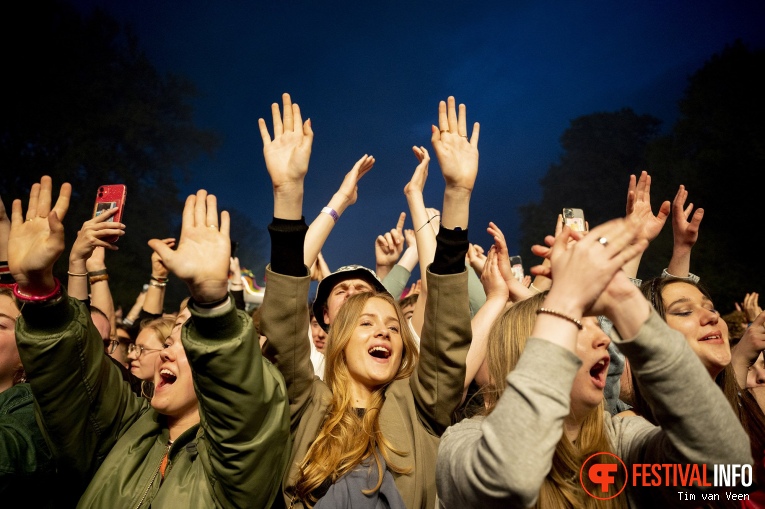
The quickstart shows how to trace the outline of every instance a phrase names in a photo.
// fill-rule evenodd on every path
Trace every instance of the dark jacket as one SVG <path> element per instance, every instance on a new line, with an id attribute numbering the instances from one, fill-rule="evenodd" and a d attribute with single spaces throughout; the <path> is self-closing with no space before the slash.
<path id="1" fill-rule="evenodd" d="M 194 386 L 199 403 L 200 423 L 185 432 L 168 449 L 168 432 L 163 415 L 157 413 L 147 400 L 134 394 L 117 369 L 103 354 L 103 347 L 85 306 L 74 299 L 66 299 L 53 306 L 25 306 L 15 330 L 23 363 L 31 378 L 43 431 L 56 459 L 72 466 L 85 490 L 77 507 L 164 508 L 267 507 L 276 496 L 289 452 L 289 413 L 284 379 L 270 362 L 262 358 L 251 319 L 232 304 L 211 316 L 201 316 L 191 307 L 192 317 L 182 328 L 182 342 L 194 375 Z M 161 460 L 169 449 L 169 460 L 164 479 L 160 485 L 158 472 Z"/>

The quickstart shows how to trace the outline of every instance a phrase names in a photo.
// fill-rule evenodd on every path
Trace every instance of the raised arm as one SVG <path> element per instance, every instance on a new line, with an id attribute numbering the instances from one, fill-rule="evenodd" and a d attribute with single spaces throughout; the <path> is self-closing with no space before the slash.
<path id="1" fill-rule="evenodd" d="M 690 259 L 692 249 L 698 239 L 699 228 L 704 214 L 704 209 L 698 208 L 693 213 L 693 203 L 685 204 L 688 196 L 688 192 L 683 185 L 680 185 L 672 204 L 673 250 L 671 259 L 666 272 L 675 277 L 691 277 L 690 268 Z"/>
<path id="2" fill-rule="evenodd" d="M 420 345 L 420 357 L 415 374 L 410 379 L 410 384 L 422 421 L 428 424 L 434 434 L 439 435 L 451 424 L 453 412 L 461 401 L 464 387 L 465 371 L 465 360 L 471 337 L 466 267 L 465 262 L 468 247 L 467 230 L 469 215 L 469 203 L 478 170 L 478 149 L 479 125 L 475 123 L 470 140 L 467 134 L 465 105 L 459 105 L 459 114 L 453 97 L 449 97 L 447 102 L 441 101 L 439 105 L 439 128 L 432 127 L 432 141 L 445 182 L 444 199 L 435 257 L 426 272 L 428 280 L 426 314 Z"/>
<path id="3" fill-rule="evenodd" d="M 119 210 L 115 208 L 106 211 L 99 215 L 84 222 L 71 248 L 69 257 L 67 290 L 70 296 L 86 302 L 89 297 L 88 283 L 89 277 L 88 261 L 97 247 L 109 250 L 118 250 L 117 246 L 104 240 L 107 236 L 124 235 L 124 224 L 110 221 L 110 218 Z M 98 264 L 98 259 L 90 263 L 94 267 Z M 105 304 L 100 302 L 99 309 Z M 105 264 L 100 269 L 106 269 Z M 99 268 L 93 268 L 93 271 L 99 270 Z M 100 259 L 103 263 L 103 255 Z"/>
<path id="4" fill-rule="evenodd" d="M 284 377 L 289 397 L 292 427 L 296 426 L 310 398 L 313 379 L 313 369 L 310 357 L 308 298 L 310 278 L 305 259 L 305 243 L 307 227 L 302 216 L 302 204 L 304 181 L 307 171 L 313 134 L 309 120 L 303 122 L 298 105 L 292 103 L 289 94 L 283 94 L 283 119 L 277 103 L 272 104 L 274 136 L 272 141 L 264 120 L 259 118 L 260 131 L 263 140 L 266 165 L 274 190 L 274 219 L 269 228 L 271 239 L 271 264 L 266 270 L 268 282 L 261 308 L 261 333 L 269 339 L 263 346 L 267 356 L 273 359 Z M 321 246 L 315 247 L 317 255 Z"/>
<path id="5" fill-rule="evenodd" d="M 225 210 L 218 215 L 216 197 L 200 189 L 196 194 L 188 197 L 184 208 L 180 239 L 176 251 L 159 239 L 151 239 L 148 245 L 158 253 L 167 269 L 187 285 L 190 296 L 189 309 L 192 316 L 183 326 L 181 339 L 193 373 L 194 387 L 199 403 L 199 418 L 206 440 L 200 440 L 197 450 L 217 505 L 222 507 L 269 506 L 277 493 L 289 443 L 288 408 L 283 380 L 274 367 L 262 358 L 254 326 L 248 315 L 235 307 L 228 290 L 228 276 L 230 264 L 230 216 Z"/>
<path id="6" fill-rule="evenodd" d="M 639 239 L 646 239 L 650 244 L 662 230 L 670 211 L 670 201 L 663 201 L 656 215 L 652 212 L 650 197 L 651 176 L 644 170 L 637 181 L 635 175 L 630 175 L 626 209 L 626 214 L 640 225 Z M 642 254 L 628 261 L 624 269 L 625 273 L 632 278 L 636 278 Z"/>
<path id="7" fill-rule="evenodd" d="M 510 302 L 514 303 L 532 296 L 536 293 L 525 286 L 517 279 L 513 273 L 506 241 L 503 233 L 495 223 L 490 222 L 487 231 L 494 239 L 494 247 L 496 251 L 498 269 L 508 288 Z"/>
<path id="8" fill-rule="evenodd" d="M 432 263 L 436 248 L 436 236 L 440 222 L 440 212 L 426 207 L 424 201 L 424 187 L 427 181 L 430 156 L 426 148 L 414 146 L 412 149 L 418 163 L 409 182 L 404 186 L 404 192 L 409 208 L 417 245 L 418 260 L 421 277 L 420 294 L 416 303 L 412 317 L 412 326 L 417 334 L 421 336 L 427 300 L 427 267 Z"/>
<path id="9" fill-rule="evenodd" d="M 471 321 L 472 339 L 466 360 L 466 372 L 463 398 L 463 402 L 470 384 L 475 379 L 480 386 L 489 382 L 488 371 L 485 361 L 486 357 L 487 340 L 492 324 L 502 313 L 510 297 L 510 291 L 500 270 L 498 250 L 495 245 L 490 248 L 484 270 L 481 275 L 481 280 L 486 296 L 486 301 L 473 317 Z"/>
<path id="10" fill-rule="evenodd" d="M 135 397 L 128 385 L 124 384 L 119 370 L 104 353 L 102 340 L 92 323 L 87 309 L 81 301 L 68 298 L 59 280 L 54 277 L 53 266 L 65 248 L 64 226 L 61 222 L 67 211 L 71 194 L 71 185 L 64 183 L 54 206 L 52 202 L 52 180 L 45 175 L 40 182 L 32 186 L 27 213 L 23 214 L 20 200 L 14 200 L 9 250 L 9 267 L 17 282 L 15 293 L 20 302 L 22 315 L 17 324 L 17 340 L 22 361 L 30 379 L 43 431 L 56 458 L 77 473 L 83 489 L 103 458 L 126 428 L 148 407 L 148 402 Z"/>
<path id="11" fill-rule="evenodd" d="M 305 255 L 304 262 L 307 267 L 311 267 L 314 263 L 335 224 L 344 211 L 356 202 L 358 194 L 358 181 L 374 167 L 375 157 L 364 154 L 354 165 L 344 178 L 340 187 L 328 204 L 314 220 L 311 224 L 305 237 Z M 311 130 L 309 142 L 306 137 L 301 143 L 311 142 L 313 135 Z M 307 171 L 308 159 L 299 161 L 304 164 Z M 310 119 L 305 123 L 310 131 Z M 264 124 L 261 128 L 261 134 L 263 134 Z M 274 143 L 278 140 L 275 135 Z M 290 140 L 284 140 L 285 143 Z"/>

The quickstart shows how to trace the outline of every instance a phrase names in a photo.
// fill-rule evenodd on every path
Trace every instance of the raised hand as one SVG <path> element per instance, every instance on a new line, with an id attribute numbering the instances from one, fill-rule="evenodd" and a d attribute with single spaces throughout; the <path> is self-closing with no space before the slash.
<path id="1" fill-rule="evenodd" d="M 751 323 L 755 321 L 756 317 L 762 313 L 762 309 L 759 305 L 758 301 L 759 299 L 759 295 L 756 291 L 752 293 L 746 293 L 743 303 L 739 307 L 745 314 L 748 322 Z"/>
<path id="2" fill-rule="evenodd" d="M 688 196 L 688 192 L 683 185 L 680 185 L 672 204 L 672 219 L 673 233 L 675 240 L 675 244 L 685 246 L 689 249 L 694 246 L 698 239 L 698 235 L 700 224 L 704 214 L 704 208 L 697 208 L 691 218 L 691 213 L 693 210 L 693 203 L 685 204 Z"/>
<path id="3" fill-rule="evenodd" d="M 673 250 L 671 259 L 667 270 L 670 274 L 681 277 L 688 277 L 690 273 L 690 259 L 692 249 L 698 239 L 700 224 L 705 211 L 699 207 L 691 216 L 693 209 L 693 203 L 685 204 L 688 196 L 688 192 L 683 185 L 680 185 L 672 204 Z"/>
<path id="4" fill-rule="evenodd" d="M 516 302 L 532 296 L 535 292 L 530 289 L 516 278 L 512 270 L 509 253 L 504 235 L 494 222 L 490 222 L 487 231 L 494 239 L 494 245 L 491 247 L 496 251 L 497 263 L 498 269 L 509 290 L 510 300 Z"/>
<path id="5" fill-rule="evenodd" d="M 292 220 L 302 218 L 303 188 L 304 180 L 308 170 L 313 137 L 310 119 L 303 122 L 298 104 L 292 104 L 289 94 L 285 93 L 282 97 L 284 110 L 282 119 L 278 103 L 272 103 L 272 115 L 274 134 L 273 141 L 267 129 L 265 119 L 258 119 L 259 128 L 264 147 L 263 150 L 266 166 L 272 182 L 274 193 L 274 217 Z"/>
<path id="6" fill-rule="evenodd" d="M 18 284 L 20 292 L 29 295 L 42 295 L 50 293 L 54 289 L 53 266 L 65 248 L 64 228 L 62 222 L 67 212 L 71 195 L 71 185 L 67 183 L 62 184 L 56 203 L 52 208 L 52 179 L 48 176 L 43 176 L 40 182 L 33 184 L 30 194 L 28 207 L 25 220 L 20 199 L 13 200 L 11 227 L 8 246 L 8 257 L 9 269 Z"/>
<path id="7" fill-rule="evenodd" d="M 455 104 L 455 98 L 451 95 L 446 102 L 440 101 L 438 111 L 439 127 L 432 126 L 432 135 L 431 140 L 447 187 L 460 188 L 472 192 L 478 169 L 478 143 L 480 128 L 478 123 L 474 123 L 472 136 L 468 139 L 467 127 L 466 108 L 464 104 L 460 104 L 458 113 Z"/>
<path id="8" fill-rule="evenodd" d="M 208 194 L 205 190 L 199 190 L 196 194 L 188 197 L 183 210 L 181 234 L 177 249 L 173 251 L 163 240 L 153 239 L 149 241 L 148 245 L 159 254 L 165 266 L 187 285 L 193 298 L 198 302 L 204 303 L 213 302 L 223 299 L 228 291 L 228 275 L 230 263 L 230 220 L 228 212 L 224 211 L 220 213 L 220 227 L 218 217 L 216 196 Z"/>
<path id="9" fill-rule="evenodd" d="M 487 300 L 491 298 L 499 298 L 506 302 L 509 298 L 510 292 L 503 275 L 499 267 L 499 261 L 500 255 L 496 245 L 493 245 L 487 254 L 484 268 L 480 276 L 480 280 L 486 295 Z"/>
<path id="10" fill-rule="evenodd" d="M 407 197 L 413 193 L 422 194 L 427 180 L 430 159 L 429 152 L 423 147 L 412 146 L 412 149 L 419 162 L 410 180 L 404 188 L 404 193 Z"/>
<path id="11" fill-rule="evenodd" d="M 168 276 L 169 272 L 168 268 L 166 267 L 160 254 L 156 250 L 152 252 L 151 259 L 151 275 L 160 278 L 164 278 Z M 174 248 L 176 244 L 176 238 L 166 238 L 160 240 L 170 248 Z M 238 258 L 237 260 L 237 268 L 238 266 Z"/>
<path id="12" fill-rule="evenodd" d="M 656 238 L 665 224 L 670 212 L 670 201 L 664 201 L 661 205 L 656 215 L 653 214 L 650 198 L 651 178 L 647 172 L 643 170 L 637 183 L 635 175 L 631 175 L 628 190 L 626 210 L 627 216 L 632 218 L 640 224 L 639 238 L 645 239 L 650 242 Z"/>
<path id="13" fill-rule="evenodd" d="M 382 235 L 378 235 L 375 244 L 376 270 L 379 277 L 384 277 L 396 263 L 400 257 L 404 247 L 404 238 L 403 229 L 406 217 L 406 212 L 401 212 L 396 227 Z"/>
<path id="14" fill-rule="evenodd" d="M 479 245 L 470 243 L 467 254 L 467 260 L 469 264 L 473 269 L 478 276 L 481 277 L 487 261 L 487 257 L 484 253 L 484 249 Z"/>
<path id="15" fill-rule="evenodd" d="M 358 194 L 358 182 L 364 175 L 372 169 L 375 163 L 375 157 L 365 154 L 354 165 L 351 170 L 347 173 L 336 194 L 342 197 L 345 205 L 343 209 L 356 203 Z"/>
<path id="16" fill-rule="evenodd" d="M 747 375 L 749 370 L 755 363 L 760 354 L 765 348 L 765 313 L 760 312 L 752 321 L 751 325 L 748 327 L 739 341 L 731 350 L 731 363 L 734 369 L 739 387 L 744 388 L 747 384 Z"/>
<path id="17" fill-rule="evenodd" d="M 80 261 L 84 265 L 93 255 L 95 248 L 99 247 L 110 250 L 118 250 L 117 246 L 102 239 L 115 235 L 120 236 L 124 234 L 125 224 L 114 222 L 110 220 L 119 209 L 113 208 L 102 213 L 95 217 L 85 221 L 79 231 L 70 251 L 69 260 L 70 266 L 70 270 L 75 271 L 79 270 Z"/>
<path id="18" fill-rule="evenodd" d="M 602 224 L 595 228 L 585 235 L 565 227 L 557 237 L 546 236 L 545 243 L 553 247 L 536 245 L 531 248 L 535 255 L 550 259 L 550 267 L 539 265 L 531 268 L 532 273 L 552 278 L 551 296 L 554 291 L 562 307 L 568 307 L 571 311 L 570 315 L 591 313 L 600 314 L 591 309 L 598 298 L 624 264 L 644 251 L 648 244 L 647 239 L 636 239 L 640 233 L 640 223 L 632 220 L 618 218 Z M 571 238 L 578 242 L 568 242 Z M 602 304 L 599 310 L 606 306 Z"/>
<path id="19" fill-rule="evenodd" d="M 284 93 L 282 97 L 283 103 L 283 118 L 278 103 L 271 105 L 274 135 L 272 140 L 264 119 L 260 118 L 258 122 L 260 131 L 264 146 L 263 151 L 267 168 L 275 188 L 302 180 L 307 172 L 310 158 L 313 136 L 310 118 L 303 123 L 299 106 L 292 103 L 289 93 Z"/>

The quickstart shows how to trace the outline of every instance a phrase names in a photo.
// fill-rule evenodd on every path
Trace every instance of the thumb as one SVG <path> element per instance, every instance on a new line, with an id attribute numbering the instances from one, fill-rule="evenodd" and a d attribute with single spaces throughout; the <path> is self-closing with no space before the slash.
<path id="1" fill-rule="evenodd" d="M 165 243 L 161 240 L 157 239 L 152 239 L 148 241 L 148 245 L 160 256 L 164 265 L 169 268 L 172 263 L 171 261 L 174 255 L 174 251 Z"/>

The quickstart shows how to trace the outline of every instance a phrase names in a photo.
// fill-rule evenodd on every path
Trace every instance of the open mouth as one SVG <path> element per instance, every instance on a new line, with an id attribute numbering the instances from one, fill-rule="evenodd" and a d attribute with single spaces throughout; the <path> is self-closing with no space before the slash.
<path id="1" fill-rule="evenodd" d="M 589 371 L 590 376 L 593 382 L 598 388 L 603 389 L 605 388 L 607 372 L 609 363 L 609 358 L 605 357 L 597 362 Z"/>
<path id="2" fill-rule="evenodd" d="M 374 346 L 367 351 L 373 357 L 380 359 L 388 359 L 391 354 L 390 350 L 385 347 L 381 346 Z"/>
<path id="3" fill-rule="evenodd" d="M 159 374 L 160 376 L 160 380 L 158 385 L 155 389 L 159 389 L 172 384 L 176 382 L 177 376 L 173 372 L 166 368 L 161 369 Z"/>
<path id="4" fill-rule="evenodd" d="M 720 344 L 724 342 L 722 335 L 718 332 L 716 330 L 716 332 L 709 334 L 705 336 L 698 341 L 702 342 L 706 342 L 711 343 Z"/>

